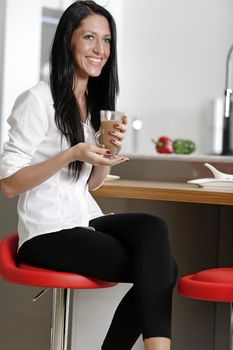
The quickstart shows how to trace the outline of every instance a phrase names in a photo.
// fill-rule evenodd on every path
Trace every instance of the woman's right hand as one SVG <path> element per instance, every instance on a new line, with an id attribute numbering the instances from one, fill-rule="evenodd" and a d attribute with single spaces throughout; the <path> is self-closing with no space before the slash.
<path id="1" fill-rule="evenodd" d="M 105 165 L 106 166 L 112 166 L 128 161 L 128 157 L 119 156 L 115 156 L 111 158 L 111 151 L 105 148 L 102 148 L 92 144 L 84 143 L 78 143 L 77 145 L 73 146 L 70 149 L 72 162 L 73 161 L 79 160 L 80 161 L 89 163 L 95 166 Z"/>

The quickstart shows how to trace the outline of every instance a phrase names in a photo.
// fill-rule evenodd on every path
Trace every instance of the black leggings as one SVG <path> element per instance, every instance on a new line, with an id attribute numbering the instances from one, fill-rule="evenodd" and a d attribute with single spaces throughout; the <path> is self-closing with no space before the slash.
<path id="1" fill-rule="evenodd" d="M 95 230 L 88 228 L 78 227 L 38 236 L 27 241 L 20 247 L 18 255 L 20 261 L 41 267 L 61 271 L 68 271 L 90 276 L 107 281 L 124 282 L 134 283 L 132 287 L 126 294 L 118 306 L 103 344 L 102 349 L 107 350 L 130 350 L 141 333 L 144 338 L 155 337 L 171 337 L 171 315 L 172 293 L 177 277 L 177 266 L 171 254 L 167 226 L 163 220 L 150 214 L 142 214 L 128 213 L 126 214 L 111 214 L 93 220 L 89 223 Z"/>

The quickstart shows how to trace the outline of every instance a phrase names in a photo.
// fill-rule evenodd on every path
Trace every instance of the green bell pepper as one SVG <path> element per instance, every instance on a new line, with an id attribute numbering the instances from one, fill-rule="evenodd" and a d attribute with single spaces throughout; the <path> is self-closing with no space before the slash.
<path id="1" fill-rule="evenodd" d="M 190 140 L 177 139 L 173 141 L 173 149 L 174 153 L 179 154 L 190 154 L 194 152 L 196 148 L 196 146 L 194 142 Z"/>

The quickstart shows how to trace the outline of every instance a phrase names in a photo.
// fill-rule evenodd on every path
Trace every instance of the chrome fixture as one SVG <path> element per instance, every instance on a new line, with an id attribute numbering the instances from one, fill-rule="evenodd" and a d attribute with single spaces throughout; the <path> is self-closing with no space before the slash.
<path id="1" fill-rule="evenodd" d="M 133 132 L 132 139 L 133 143 L 132 145 L 133 149 L 132 150 L 133 154 L 136 154 L 138 152 L 139 148 L 139 131 L 141 130 L 142 126 L 142 120 L 140 120 L 136 115 L 133 119 L 132 124 Z"/>
<path id="2" fill-rule="evenodd" d="M 231 103 L 232 87 L 231 89 L 232 79 L 231 58 L 233 50 L 233 45 L 232 45 L 229 50 L 227 57 L 226 64 L 226 79 L 225 92 L 224 111 L 223 132 L 223 147 L 222 154 L 225 155 L 229 154 L 233 154 L 233 121 L 231 120 L 233 116 L 233 112 L 231 109 Z"/>

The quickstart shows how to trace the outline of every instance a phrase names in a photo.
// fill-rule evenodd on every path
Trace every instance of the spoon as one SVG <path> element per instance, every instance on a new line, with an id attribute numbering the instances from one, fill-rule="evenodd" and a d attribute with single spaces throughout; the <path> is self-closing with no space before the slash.
<path id="1" fill-rule="evenodd" d="M 227 180 L 232 180 L 233 182 L 233 175 L 224 173 L 219 171 L 220 170 L 218 170 L 213 166 L 208 163 L 203 164 L 211 171 L 216 179 Z"/>

